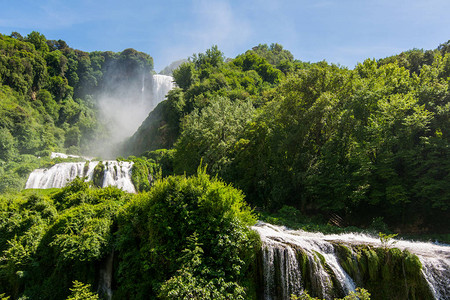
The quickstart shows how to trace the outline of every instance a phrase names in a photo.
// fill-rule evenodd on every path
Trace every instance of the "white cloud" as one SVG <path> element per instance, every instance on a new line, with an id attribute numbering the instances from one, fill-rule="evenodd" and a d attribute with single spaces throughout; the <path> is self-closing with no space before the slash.
<path id="1" fill-rule="evenodd" d="M 217 0 L 208 1 L 202 0 L 194 0 L 189 10 L 185 12 L 185 16 L 179 15 L 179 21 L 172 24 L 169 31 L 173 33 L 173 36 L 166 40 L 157 48 L 164 48 L 164 51 L 155 58 L 157 63 L 163 61 L 165 65 L 180 58 L 186 58 L 192 54 L 202 52 L 214 45 L 218 45 L 219 49 L 227 55 L 233 55 L 236 50 L 241 48 L 248 40 L 253 32 L 249 22 L 246 19 L 239 16 L 240 12 L 233 8 L 229 1 Z M 157 67 L 164 68 L 163 64 Z"/>

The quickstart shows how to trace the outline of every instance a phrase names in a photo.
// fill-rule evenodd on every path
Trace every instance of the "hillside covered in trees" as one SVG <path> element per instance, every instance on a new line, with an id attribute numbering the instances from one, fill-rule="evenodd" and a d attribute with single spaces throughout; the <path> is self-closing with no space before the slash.
<path id="1" fill-rule="evenodd" d="M 153 59 L 148 55 L 129 48 L 120 53 L 106 52 L 95 52 L 89 53 L 70 48 L 63 40 L 48 40 L 39 32 L 33 32 L 24 37 L 15 32 L 9 36 L 0 35 L 0 192 L 23 189 L 26 178 L 31 171 L 42 164 L 36 157 L 48 157 L 52 151 L 74 154 L 91 153 L 94 142 L 108 139 L 110 135 L 109 128 L 100 120 L 98 96 L 108 94 L 113 95 L 120 94 L 122 86 L 126 85 L 133 89 L 132 85 L 142 81 L 142 73 L 150 77 L 153 70 Z M 142 90 L 140 85 L 137 89 Z"/>
<path id="2" fill-rule="evenodd" d="M 118 147 L 119 160 L 134 161 L 132 179 L 138 194 L 128 194 L 114 187 L 98 188 L 96 182 L 84 182 L 80 177 L 63 189 L 23 190 L 26 178 L 34 168 L 52 166 L 63 159 L 50 159 L 50 153 L 56 151 L 74 154 L 90 154 L 97 141 L 110 139 L 111 127 L 100 117 L 101 95 L 125 97 L 123 85 L 140 92 L 153 72 L 153 59 L 147 54 L 130 49 L 119 52 L 85 52 L 70 48 L 64 41 L 47 40 L 41 33 L 33 32 L 24 37 L 17 33 L 0 36 L 0 299 L 95 299 L 99 297 L 119 299 L 256 299 L 263 294 L 258 286 L 261 240 L 251 228 L 259 217 L 274 223 L 340 232 L 347 226 L 386 232 L 449 234 L 450 178 L 449 140 L 450 130 L 450 41 L 433 50 L 415 49 L 382 59 L 368 59 L 351 69 L 323 61 L 314 63 L 300 61 L 279 44 L 259 45 L 234 58 L 226 58 L 216 46 L 165 68 L 165 74 L 171 72 L 177 85 L 149 115 L 136 132 Z M 421 275 L 422 264 L 414 254 L 387 247 L 390 235 L 379 235 L 385 238 L 385 248 L 358 248 L 365 258 L 358 261 L 364 273 L 359 282 L 371 287 L 397 276 L 406 287 L 386 286 L 378 295 L 432 297 Z M 342 257 L 351 258 L 350 250 L 340 246 Z M 357 273 L 355 265 L 347 264 L 348 269 Z M 368 299 L 365 289 L 357 291 L 363 296 Z"/>
<path id="3" fill-rule="evenodd" d="M 173 158 L 174 173 L 194 174 L 200 162 L 207 166 L 208 173 L 216 174 L 243 190 L 249 203 L 264 210 L 277 211 L 285 206 L 292 208 L 294 214 L 320 214 L 326 221 L 329 215 L 338 214 L 346 225 L 369 226 L 371 222 L 386 223 L 402 231 L 417 232 L 449 229 L 448 212 L 450 201 L 449 119 L 450 49 L 447 42 L 434 50 L 413 50 L 379 60 L 369 59 L 357 65 L 353 70 L 324 62 L 306 63 L 294 59 L 290 52 L 277 45 L 260 45 L 233 59 L 225 59 L 222 53 L 215 47 L 193 57 L 174 71 L 173 75 L 179 88 L 172 90 L 167 97 L 149 116 L 127 145 L 129 153 L 136 154 L 161 148 L 173 149 L 166 154 Z"/>

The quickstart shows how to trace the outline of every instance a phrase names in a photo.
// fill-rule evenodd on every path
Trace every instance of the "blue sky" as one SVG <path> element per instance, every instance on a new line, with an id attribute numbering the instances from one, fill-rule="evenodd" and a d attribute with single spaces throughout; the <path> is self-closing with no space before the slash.
<path id="1" fill-rule="evenodd" d="M 24 35 L 37 30 L 49 39 L 63 39 L 73 48 L 88 51 L 121 51 L 127 48 L 133 48 L 148 53 L 154 58 L 157 72 L 171 62 L 203 51 L 217 44 L 227 57 L 233 57 L 261 43 L 279 43 L 292 52 L 297 59 L 313 62 L 323 60 L 353 68 L 355 64 L 367 58 L 381 58 L 414 48 L 433 49 L 450 39 L 450 1 L 446 0 L 293 0 L 227 0 L 193 0 L 189 1 L 175 0 L 144 1 L 139 0 L 117 1 L 88 0 L 68 1 L 46 0 L 0 0 L 0 33 L 9 35 L 14 30 Z"/>

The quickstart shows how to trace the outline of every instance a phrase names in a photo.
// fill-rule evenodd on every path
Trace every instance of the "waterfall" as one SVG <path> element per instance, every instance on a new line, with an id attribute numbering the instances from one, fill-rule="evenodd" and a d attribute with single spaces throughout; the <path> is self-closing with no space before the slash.
<path id="1" fill-rule="evenodd" d="M 435 299 L 450 299 L 450 245 L 440 244 L 435 244 L 427 242 L 418 242 L 403 240 L 395 240 L 393 246 L 399 249 L 408 251 L 414 254 L 419 258 L 422 265 L 422 271 L 424 278 L 428 284 L 431 291 Z M 340 241 L 351 244 L 371 244 L 377 247 L 383 247 L 379 239 L 363 234 L 348 234 L 336 235 L 330 235 L 326 236 L 327 239 L 336 241 Z"/>
<path id="2" fill-rule="evenodd" d="M 264 280 L 264 299 L 277 299 L 272 296 L 274 295 L 280 295 L 282 299 L 289 299 L 290 295 L 294 294 L 297 295 L 301 292 L 300 285 L 301 276 L 294 249 L 281 243 L 275 242 L 266 244 L 263 247 L 263 260 L 265 263 L 263 264 Z"/>
<path id="3" fill-rule="evenodd" d="M 380 240 L 365 234 L 354 233 L 329 235 L 301 231 L 289 230 L 282 227 L 260 222 L 252 228 L 259 233 L 262 243 L 262 266 L 260 266 L 260 282 L 263 286 L 263 298 L 267 300 L 290 299 L 291 295 L 300 295 L 304 289 L 313 296 L 328 299 L 342 297 L 355 290 L 356 282 L 362 282 L 358 272 L 352 274 L 353 278 L 344 270 L 342 258 L 338 253 L 339 249 L 346 248 L 350 253 L 350 259 L 358 269 L 355 252 L 354 254 L 352 248 L 368 247 L 367 253 L 376 253 L 376 249 L 384 248 Z M 418 257 L 422 265 L 422 270 L 417 273 L 424 278 L 419 282 L 424 282 L 425 293 L 437 299 L 450 299 L 450 245 L 437 245 L 429 243 L 397 240 L 393 246 L 401 253 L 406 250 Z M 420 289 L 416 286 L 411 288 L 412 292 L 408 288 L 405 275 L 405 288 L 408 299 L 414 291 Z"/>
<path id="4" fill-rule="evenodd" d="M 319 239 L 312 236 L 303 236 L 294 231 L 289 231 L 282 228 L 261 222 L 252 228 L 259 233 L 262 241 L 263 255 L 264 299 L 289 299 L 292 294 L 299 296 L 307 284 L 309 290 L 313 289 L 316 296 L 327 299 L 333 299 L 330 295 L 340 295 L 347 294 L 351 291 L 355 290 L 355 285 L 352 280 L 339 264 L 332 244 L 323 239 Z M 336 279 L 332 278 L 325 268 L 329 268 Z M 334 281 L 338 282 L 338 286 L 335 286 Z M 326 265 L 322 264 L 324 259 Z"/>
<path id="5" fill-rule="evenodd" d="M 153 80 L 152 93 L 153 105 L 152 109 L 158 104 L 165 99 L 165 97 L 170 90 L 174 88 L 175 85 L 173 81 L 173 77 L 165 75 L 156 74 L 154 75 L 153 76 Z"/>
<path id="6" fill-rule="evenodd" d="M 100 139 L 91 151 L 93 156 L 112 157 L 117 155 L 114 151 L 117 143 L 121 142 L 132 135 L 139 127 L 149 114 L 160 102 L 164 100 L 167 93 L 174 85 L 172 76 L 159 75 L 141 74 L 139 78 L 134 78 L 131 82 L 114 85 L 112 82 L 107 85 L 108 88 L 97 96 L 97 102 L 99 110 L 99 117 L 102 122 L 109 131 L 109 135 L 107 139 Z"/>
<path id="7" fill-rule="evenodd" d="M 114 255 L 114 251 L 112 251 L 106 258 L 103 262 L 101 268 L 99 272 L 99 277 L 98 292 L 105 298 L 109 300 L 112 299 L 113 294 L 112 290 L 113 268 Z"/>
<path id="8" fill-rule="evenodd" d="M 105 166 L 103 181 L 102 187 L 111 186 L 115 186 L 125 191 L 132 193 L 136 193 L 135 188 L 131 180 L 131 175 L 133 163 L 131 162 L 104 161 L 103 163 Z"/>
<path id="9" fill-rule="evenodd" d="M 51 159 L 57 158 L 61 158 L 65 159 L 69 158 L 73 158 L 87 160 L 91 160 L 94 158 L 84 156 L 74 155 L 66 154 L 64 153 L 52 152 L 50 156 Z"/>
<path id="10" fill-rule="evenodd" d="M 27 189 L 40 189 L 57 188 L 61 188 L 65 186 L 70 182 L 77 177 L 86 177 L 86 180 L 92 180 L 94 172 L 94 169 L 98 162 L 68 162 L 56 164 L 50 168 L 46 169 L 47 168 L 36 169 L 30 174 L 25 187 Z"/>
<path id="11" fill-rule="evenodd" d="M 49 168 L 36 169 L 30 174 L 25 186 L 25 189 L 37 189 L 58 188 L 62 188 L 77 177 L 85 177 L 85 181 L 92 181 L 94 174 L 94 170 L 99 162 L 97 161 L 88 161 L 86 162 L 69 162 L 56 164 Z M 115 186 L 125 191 L 132 193 L 136 192 L 135 188 L 131 180 L 131 172 L 133 164 L 132 162 L 103 161 L 105 168 L 104 170 L 102 187 Z"/>

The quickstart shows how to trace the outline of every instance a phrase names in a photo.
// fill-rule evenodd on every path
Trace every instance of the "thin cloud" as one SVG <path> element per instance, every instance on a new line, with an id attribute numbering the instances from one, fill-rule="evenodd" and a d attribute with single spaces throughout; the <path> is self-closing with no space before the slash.
<path id="1" fill-rule="evenodd" d="M 247 39 L 251 31 L 248 24 L 245 20 L 237 18 L 230 4 L 225 1 L 207 1 L 202 0 L 198 1 L 194 1 L 192 12 L 196 21 L 185 25 L 188 25 L 184 33 L 188 39 L 192 41 L 201 48 L 208 47 L 213 43 L 220 44 L 228 48 L 238 46 Z"/>

